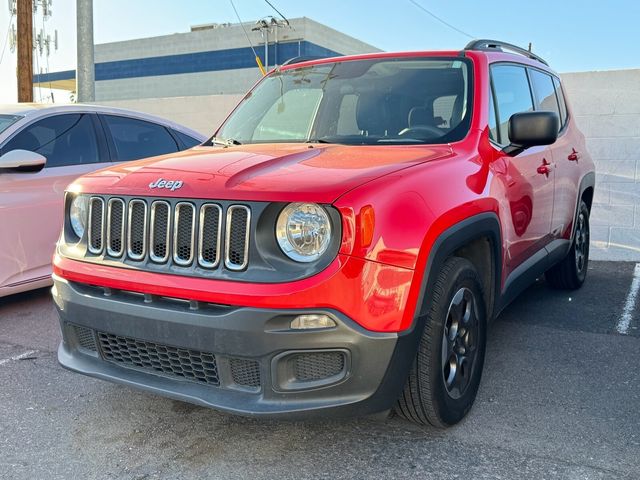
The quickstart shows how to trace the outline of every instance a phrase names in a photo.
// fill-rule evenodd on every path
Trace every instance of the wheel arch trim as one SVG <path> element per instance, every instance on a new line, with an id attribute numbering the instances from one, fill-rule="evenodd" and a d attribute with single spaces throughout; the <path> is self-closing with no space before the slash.
<path id="1" fill-rule="evenodd" d="M 430 293 L 433 289 L 437 278 L 437 274 L 447 258 L 458 249 L 481 237 L 489 238 L 493 255 L 492 290 L 487 302 L 487 306 L 489 317 L 493 316 L 496 303 L 501 293 L 502 261 L 502 236 L 499 218 L 495 212 L 483 212 L 467 218 L 449 227 L 440 233 L 432 245 L 424 269 L 414 313 L 413 328 L 419 327 L 421 317 L 425 316 L 429 303 Z"/>

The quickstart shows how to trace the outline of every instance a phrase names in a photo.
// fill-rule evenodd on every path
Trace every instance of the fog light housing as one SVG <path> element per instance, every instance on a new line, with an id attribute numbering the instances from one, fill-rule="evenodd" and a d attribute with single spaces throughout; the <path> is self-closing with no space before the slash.
<path id="1" fill-rule="evenodd" d="M 291 329 L 301 330 L 312 329 L 322 329 L 333 328 L 337 326 L 336 322 L 328 316 L 323 314 L 308 314 L 304 315 L 300 315 L 291 321 Z"/>

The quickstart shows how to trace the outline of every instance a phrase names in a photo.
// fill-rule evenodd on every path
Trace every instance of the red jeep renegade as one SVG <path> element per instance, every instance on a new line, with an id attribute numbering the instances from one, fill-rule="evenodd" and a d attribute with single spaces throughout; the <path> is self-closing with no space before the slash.
<path id="1" fill-rule="evenodd" d="M 58 353 L 60 363 L 70 370 L 225 411 L 255 416 L 360 415 L 394 410 L 414 422 L 442 427 L 460 422 L 473 404 L 482 374 L 488 322 L 542 273 L 552 287 L 576 289 L 586 280 L 589 247 L 589 215 L 594 189 L 595 171 L 557 76 L 540 57 L 507 43 L 474 41 L 462 51 L 387 53 L 325 59 L 296 59 L 269 73 L 250 91 L 207 144 L 186 151 L 113 167 L 81 177 L 67 191 L 65 224 L 55 258 L 53 295 L 60 315 L 63 340 Z"/>

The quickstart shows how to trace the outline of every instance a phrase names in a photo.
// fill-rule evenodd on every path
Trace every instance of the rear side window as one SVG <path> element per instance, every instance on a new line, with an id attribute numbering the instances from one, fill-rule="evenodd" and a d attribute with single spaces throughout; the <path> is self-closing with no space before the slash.
<path id="1" fill-rule="evenodd" d="M 561 85 L 560 80 L 555 77 L 554 76 L 553 80 L 560 108 L 561 128 L 565 126 L 568 117 L 567 108 L 563 92 Z"/>
<path id="2" fill-rule="evenodd" d="M 3 149 L 3 153 L 18 149 L 31 151 L 41 154 L 47 159 L 46 168 L 96 163 L 100 161 L 95 131 L 89 114 L 63 114 L 45 118 L 28 126 L 11 139 Z"/>
<path id="3" fill-rule="evenodd" d="M 559 108 L 558 102 L 552 77 L 547 74 L 537 70 L 529 69 L 532 86 L 536 97 L 536 110 L 543 111 L 548 111 L 556 113 L 559 117 L 561 126 L 562 124 L 562 119 Z"/>
<path id="4" fill-rule="evenodd" d="M 173 130 L 173 132 L 179 139 L 187 149 L 193 147 L 202 143 L 202 141 L 180 132 L 176 130 Z"/>
<path id="5" fill-rule="evenodd" d="M 496 105 L 496 113 L 498 124 L 499 143 L 503 145 L 510 143 L 508 132 L 509 118 L 516 113 L 525 112 L 533 110 L 533 102 L 526 70 L 522 67 L 511 65 L 496 65 L 491 67 L 491 75 L 494 88 Z"/>
<path id="6" fill-rule="evenodd" d="M 162 126 L 141 120 L 118 116 L 102 115 L 105 125 L 112 138 L 115 149 L 115 156 L 114 161 L 130 161 L 163 154 L 174 153 L 179 150 L 176 142 L 167 129 Z"/>

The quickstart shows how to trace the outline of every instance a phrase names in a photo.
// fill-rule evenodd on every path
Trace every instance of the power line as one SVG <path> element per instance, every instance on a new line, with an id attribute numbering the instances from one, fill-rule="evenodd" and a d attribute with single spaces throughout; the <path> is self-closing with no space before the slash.
<path id="1" fill-rule="evenodd" d="M 12 25 L 12 21 L 14 16 L 14 13 L 15 12 L 11 11 L 9 22 L 7 29 L 7 33 L 5 37 L 5 41 L 3 46 L 2 51 L 0 54 L 0 63 L 1 65 L 3 59 L 7 44 L 8 44 L 9 36 L 11 34 L 12 28 L 11 30 Z"/>
<path id="2" fill-rule="evenodd" d="M 233 0 L 229 0 L 232 7 L 245 35 L 253 53 L 255 57 L 259 57 L 258 56 L 247 32 L 235 6 Z"/>
<path id="3" fill-rule="evenodd" d="M 474 39 L 475 37 L 456 27 L 446 21 L 433 13 L 423 6 L 414 0 L 409 0 L 411 3 L 441 23 L 459 33 L 469 38 Z"/>
<path id="4" fill-rule="evenodd" d="M 290 24 L 290 23 L 286 17 L 268 0 L 265 0 L 266 3 L 282 18 L 287 25 L 288 27 Z"/>

